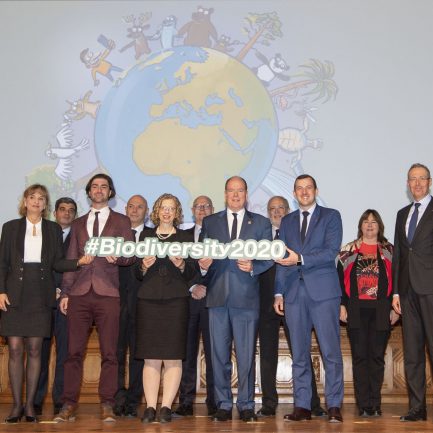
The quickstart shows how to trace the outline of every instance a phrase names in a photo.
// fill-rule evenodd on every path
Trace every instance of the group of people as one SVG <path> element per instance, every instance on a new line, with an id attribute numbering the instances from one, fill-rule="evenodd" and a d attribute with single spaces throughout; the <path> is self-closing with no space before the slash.
<path id="1" fill-rule="evenodd" d="M 433 205 L 429 191 L 432 183 L 429 169 L 423 164 L 413 164 L 408 171 L 407 185 L 414 201 L 398 212 L 393 246 L 384 236 L 384 225 L 379 213 L 369 208 L 360 216 L 355 240 L 342 247 L 342 223 L 339 211 L 318 205 L 316 179 L 306 174 L 296 177 L 293 194 L 300 208 L 291 213 L 287 199 L 276 195 L 268 201 L 268 218 L 247 210 L 248 190 L 246 181 L 237 175 L 227 179 L 224 191 L 226 208 L 215 214 L 211 199 L 201 194 L 192 204 L 195 225 L 186 231 L 181 229 L 183 210 L 178 198 L 166 192 L 155 201 L 150 216 L 153 228 L 144 226 L 148 211 L 147 201 L 140 194 L 129 198 L 123 215 L 110 209 L 109 202 L 116 194 L 112 179 L 106 174 L 94 174 L 85 187 L 91 205 L 90 212 L 76 219 L 77 204 L 67 196 L 56 201 L 54 215 L 57 223 L 48 220 L 49 194 L 45 186 L 36 183 L 25 190 L 18 210 L 22 218 L 4 223 L 0 243 L 0 334 L 7 338 L 9 349 L 8 369 L 14 404 L 6 423 L 37 422 L 46 392 L 51 336 L 56 338 L 56 367 L 53 388 L 54 420 L 65 423 L 76 418 L 88 334 L 93 324 L 97 327 L 101 357 L 100 386 L 101 420 L 112 423 L 118 415 L 135 416 L 144 392 L 146 405 L 141 422 L 170 422 L 173 416 L 193 416 L 197 376 L 197 354 L 201 334 L 206 358 L 207 406 L 209 417 L 220 422 L 232 419 L 232 343 L 236 350 L 238 389 L 236 404 L 240 419 L 247 422 L 275 415 L 278 399 L 276 379 L 280 325 L 284 327 L 291 353 L 294 390 L 294 410 L 283 417 L 288 421 L 303 421 L 321 415 L 333 423 L 342 422 L 343 366 L 340 345 L 340 321 L 346 322 L 352 353 L 355 395 L 360 416 L 380 416 L 385 350 L 392 325 L 402 316 L 404 359 L 409 398 L 409 410 L 400 421 L 426 420 L 425 344 L 433 354 Z M 84 254 L 87 239 L 100 236 L 121 237 L 132 242 L 156 237 L 161 242 L 195 242 L 210 238 L 226 244 L 236 239 L 280 239 L 286 246 L 286 256 L 277 260 L 189 258 L 179 256 L 132 258 L 112 256 L 96 257 Z M 321 407 L 311 361 L 311 332 L 315 329 L 326 374 L 325 390 L 326 410 Z M 257 334 L 259 338 L 262 406 L 256 413 L 254 404 L 255 356 Z M 157 416 L 157 404 L 162 376 L 162 404 Z M 179 391 L 179 406 L 172 412 L 173 401 Z M 25 375 L 26 401 L 21 397 Z M 129 384 L 124 383 L 128 367 Z M 25 369 L 23 353 L 28 353 Z"/>

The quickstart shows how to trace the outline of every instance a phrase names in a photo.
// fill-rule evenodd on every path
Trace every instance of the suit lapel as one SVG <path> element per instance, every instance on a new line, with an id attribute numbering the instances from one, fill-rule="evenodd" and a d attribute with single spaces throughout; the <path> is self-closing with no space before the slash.
<path id="1" fill-rule="evenodd" d="M 41 224 L 42 230 L 42 242 L 41 257 L 41 261 L 46 261 L 48 249 L 50 245 L 55 245 L 54 243 L 50 242 L 51 233 L 48 228 L 48 222 L 44 219 L 42 219 L 42 226 Z"/>
<path id="2" fill-rule="evenodd" d="M 220 215 L 220 219 L 221 231 L 224 243 L 225 242 L 230 242 L 230 235 L 228 227 L 227 211 L 225 210 L 226 211 L 222 211 Z"/>
<path id="3" fill-rule="evenodd" d="M 111 229 L 111 225 L 113 224 L 113 212 L 110 207 L 109 217 L 108 215 L 108 217 L 104 227 L 102 231 L 101 233 L 100 231 L 100 236 L 105 236 L 105 233 Z"/>
<path id="4" fill-rule="evenodd" d="M 25 240 L 26 224 L 26 217 L 23 217 L 20 221 L 18 229 L 17 238 L 17 247 L 21 258 L 24 258 L 24 244 Z"/>
<path id="5" fill-rule="evenodd" d="M 312 215 L 311 215 L 307 230 L 307 231 L 303 246 L 304 246 L 308 243 L 312 236 L 312 234 L 316 227 L 320 216 L 320 206 L 316 203 L 316 207 Z M 299 239 L 300 237 L 300 229 L 299 231 Z"/>
<path id="6" fill-rule="evenodd" d="M 253 222 L 253 217 L 251 213 L 249 211 L 245 210 L 245 214 L 243 220 L 241 228 L 239 235 L 239 239 L 243 239 L 247 240 L 248 238 L 248 234 L 249 230 L 252 226 Z"/>

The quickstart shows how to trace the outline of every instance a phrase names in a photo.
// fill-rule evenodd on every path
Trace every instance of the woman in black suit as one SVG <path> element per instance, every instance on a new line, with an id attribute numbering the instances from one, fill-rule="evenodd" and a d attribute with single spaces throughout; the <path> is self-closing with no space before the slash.
<path id="1" fill-rule="evenodd" d="M 162 364 L 164 364 L 164 371 L 162 405 L 159 418 L 161 422 L 171 422 L 171 406 L 179 388 L 182 372 L 182 360 L 186 355 L 186 342 L 189 313 L 189 281 L 195 277 L 197 272 L 193 260 L 180 257 L 170 257 L 158 258 L 154 256 L 143 257 L 139 263 L 138 276 L 142 281 L 139 287 L 136 319 L 137 333 L 136 357 L 144 359 L 143 382 L 147 406 L 142 419 L 144 423 L 154 422 L 155 418 L 155 412 L 160 384 Z M 164 194 L 155 201 L 151 215 L 151 220 L 156 225 L 154 229 L 143 230 L 140 236 L 140 240 L 150 237 L 157 238 L 162 242 L 193 242 L 193 235 L 178 228 L 182 218 L 182 209 L 179 200 L 171 194 Z"/>
<path id="2" fill-rule="evenodd" d="M 90 263 L 92 258 L 85 256 L 78 260 L 65 260 L 63 257 L 61 228 L 58 224 L 47 220 L 49 205 L 49 195 L 45 186 L 35 183 L 25 190 L 19 206 L 19 212 L 22 218 L 9 221 L 3 225 L 0 243 L 0 310 L 1 308 L 0 335 L 7 337 L 9 349 L 8 371 L 13 398 L 13 408 L 5 423 L 17 423 L 24 414 L 27 422 L 38 422 L 34 412 L 33 401 L 40 373 L 42 339 L 51 335 L 51 309 L 55 304 L 55 286 L 53 276 L 53 270 L 60 272 L 76 270 L 78 266 Z M 22 387 L 24 375 L 24 347 L 27 353 L 26 376 L 26 403 L 24 409 L 22 401 Z"/>

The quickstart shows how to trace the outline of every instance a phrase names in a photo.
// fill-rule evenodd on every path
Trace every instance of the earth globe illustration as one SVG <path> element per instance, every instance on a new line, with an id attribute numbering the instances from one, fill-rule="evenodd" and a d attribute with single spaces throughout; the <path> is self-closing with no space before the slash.
<path id="1" fill-rule="evenodd" d="M 133 66 L 108 92 L 98 112 L 95 127 L 95 146 L 99 162 L 114 179 L 118 195 L 125 200 L 133 193 L 142 193 L 151 204 L 163 192 L 169 192 L 177 196 L 183 205 L 186 219 L 190 216 L 187 210 L 196 196 L 203 194 L 211 197 L 217 210 L 224 207 L 223 187 L 226 179 L 233 175 L 239 175 L 247 179 L 250 194 L 259 186 L 272 164 L 276 150 L 278 137 L 278 123 L 271 97 L 254 72 L 234 58 L 215 50 L 197 47 L 181 46 L 153 54 L 144 61 Z"/>

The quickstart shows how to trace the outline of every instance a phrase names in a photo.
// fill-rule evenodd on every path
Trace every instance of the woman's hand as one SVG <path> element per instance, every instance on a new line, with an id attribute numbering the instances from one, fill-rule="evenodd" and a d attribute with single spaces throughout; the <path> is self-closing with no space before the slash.
<path id="1" fill-rule="evenodd" d="M 145 272 L 156 262 L 156 256 L 145 256 L 142 260 L 141 269 L 144 273 Z"/>
<path id="2" fill-rule="evenodd" d="M 6 293 L 2 293 L 1 295 L 0 293 L 0 310 L 5 311 L 7 311 L 7 309 L 6 305 L 10 305 L 10 302 Z"/>
<path id="3" fill-rule="evenodd" d="M 346 307 L 344 305 L 340 305 L 340 321 L 344 323 L 347 323 L 347 318 L 348 316 Z"/>
<path id="4" fill-rule="evenodd" d="M 174 264 L 174 266 L 180 270 L 182 273 L 185 268 L 185 262 L 183 258 L 179 256 L 169 256 L 170 261 Z"/>

